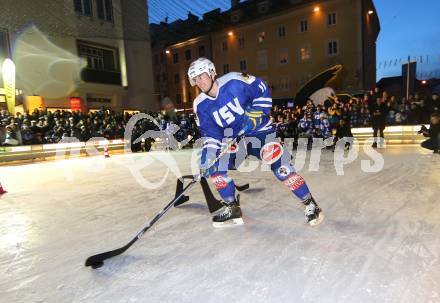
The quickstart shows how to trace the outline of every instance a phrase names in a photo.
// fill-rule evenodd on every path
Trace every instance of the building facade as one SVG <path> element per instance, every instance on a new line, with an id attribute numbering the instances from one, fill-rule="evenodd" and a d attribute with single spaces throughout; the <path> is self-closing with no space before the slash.
<path id="1" fill-rule="evenodd" d="M 158 25 L 150 25 L 152 32 L 153 54 L 158 57 L 164 56 L 162 69 L 168 71 L 168 78 L 159 77 L 155 69 L 155 92 L 176 99 L 182 94 L 182 102 L 176 102 L 178 108 L 189 108 L 192 100 L 198 93 L 195 88 L 190 88 L 186 76 L 187 64 L 198 55 L 197 49 L 203 46 L 207 50 L 204 55 L 213 60 L 219 75 L 232 71 L 242 71 L 262 77 L 269 83 L 274 98 L 292 98 L 301 87 L 311 78 L 329 67 L 340 64 L 344 67 L 337 89 L 352 92 L 371 89 L 375 85 L 376 71 L 376 40 L 381 27 L 372 0 L 323 0 L 319 1 L 297 0 L 250 0 L 245 2 L 231 1 L 231 9 L 224 12 L 217 10 L 205 14 L 202 20 L 196 20 L 191 16 L 185 21 L 176 21 L 180 25 L 162 23 Z M 185 76 L 185 83 L 179 82 L 178 88 L 173 83 L 177 74 Z M 192 35 L 185 31 L 185 22 L 194 24 L 188 29 L 197 29 Z M 174 35 L 160 36 L 154 33 L 163 33 L 164 29 Z M 200 29 L 206 29 L 201 34 Z"/>
<path id="2" fill-rule="evenodd" d="M 24 109 L 33 109 L 27 102 L 27 96 L 41 96 L 41 106 L 50 109 L 56 108 L 90 110 L 97 109 L 103 106 L 116 110 L 157 110 L 159 105 L 153 94 L 153 78 L 146 1 L 140 0 L 64 0 L 56 1 L 6 0 L 0 15 L 0 58 L 1 62 L 6 57 L 12 58 L 16 65 L 16 86 L 24 96 L 19 101 Z M 0 77 L 0 89 L 3 84 Z"/>

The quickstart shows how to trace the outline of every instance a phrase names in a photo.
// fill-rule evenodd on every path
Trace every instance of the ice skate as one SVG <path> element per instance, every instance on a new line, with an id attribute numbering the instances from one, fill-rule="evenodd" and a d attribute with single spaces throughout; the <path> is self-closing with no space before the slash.
<path id="1" fill-rule="evenodd" d="M 212 221 L 214 227 L 223 227 L 237 225 L 243 225 L 244 223 L 242 218 L 242 214 L 241 209 L 239 203 L 239 197 L 237 197 L 236 201 L 229 203 L 225 203 L 224 207 L 217 211 L 214 215 Z"/>
<path id="2" fill-rule="evenodd" d="M 314 197 L 311 197 L 302 203 L 305 205 L 305 215 L 309 224 L 312 226 L 314 226 L 318 225 L 323 221 L 324 217 L 322 211 L 313 198 Z"/>

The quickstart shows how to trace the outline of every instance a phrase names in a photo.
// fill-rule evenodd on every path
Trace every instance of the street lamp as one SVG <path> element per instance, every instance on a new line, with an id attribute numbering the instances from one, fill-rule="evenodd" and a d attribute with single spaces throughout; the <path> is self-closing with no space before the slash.
<path id="1" fill-rule="evenodd" d="M 315 6 L 314 8 L 314 12 L 319 12 L 320 11 L 320 7 L 319 6 Z"/>

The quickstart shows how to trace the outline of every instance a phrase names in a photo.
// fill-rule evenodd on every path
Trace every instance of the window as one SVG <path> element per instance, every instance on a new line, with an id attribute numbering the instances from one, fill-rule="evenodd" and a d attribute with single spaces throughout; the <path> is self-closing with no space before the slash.
<path id="1" fill-rule="evenodd" d="M 92 16 L 92 5 L 91 0 L 74 0 L 74 10 L 78 13 L 82 14 L 86 16 Z"/>
<path id="2" fill-rule="evenodd" d="M 223 40 L 225 41 L 222 41 L 222 46 L 221 48 L 223 52 L 225 52 L 229 49 L 228 48 L 227 40 Z"/>
<path id="3" fill-rule="evenodd" d="M 74 0 L 73 2 L 74 6 L 74 10 L 77 12 L 83 13 L 82 12 L 82 0 Z"/>
<path id="4" fill-rule="evenodd" d="M 174 78 L 174 82 L 175 84 L 179 84 L 180 82 L 180 75 L 179 74 L 175 74 Z"/>
<path id="5" fill-rule="evenodd" d="M 266 70 L 267 68 L 268 63 L 267 62 L 267 52 L 266 50 L 262 50 L 257 52 L 257 66 L 258 70 Z"/>
<path id="6" fill-rule="evenodd" d="M 240 49 L 243 49 L 245 44 L 245 40 L 244 37 L 239 37 L 238 41 L 238 45 Z"/>
<path id="7" fill-rule="evenodd" d="M 337 55 L 338 53 L 338 45 L 337 41 L 331 41 L 329 42 L 328 43 L 328 55 Z"/>
<path id="8" fill-rule="evenodd" d="M 299 48 L 299 61 L 302 62 L 309 61 L 312 56 L 312 51 L 310 45 L 305 45 Z"/>
<path id="9" fill-rule="evenodd" d="M 96 0 L 97 10 L 97 15 L 99 19 L 107 21 L 113 21 L 113 12 L 112 1 L 110 0 Z"/>
<path id="10" fill-rule="evenodd" d="M 8 34 L 7 30 L 0 29 L 0 58 L 2 59 L 10 57 L 10 51 Z"/>
<path id="11" fill-rule="evenodd" d="M 258 41 L 259 43 L 263 43 L 265 39 L 265 32 L 263 31 L 259 33 L 258 37 Z"/>
<path id="12" fill-rule="evenodd" d="M 328 16 L 328 24 L 329 26 L 334 25 L 337 23 L 336 14 L 337 13 L 332 12 L 334 13 L 329 13 Z"/>
<path id="13" fill-rule="evenodd" d="M 205 47 L 206 46 L 202 45 L 201 46 L 200 45 L 198 49 L 199 55 L 199 57 L 204 57 L 205 55 Z"/>
<path id="14" fill-rule="evenodd" d="M 178 63 L 178 53 L 173 53 L 173 63 L 176 64 Z"/>
<path id="15" fill-rule="evenodd" d="M 269 1 L 265 1 L 261 2 L 257 4 L 258 8 L 258 12 L 261 14 L 264 14 L 268 12 L 269 8 Z"/>
<path id="16" fill-rule="evenodd" d="M 112 49 L 105 49 L 100 47 L 89 45 L 83 44 L 79 44 L 79 55 L 86 59 L 88 68 L 97 70 L 114 71 L 118 70 L 116 50 Z"/>
<path id="17" fill-rule="evenodd" d="M 299 53 L 300 57 L 300 61 L 302 62 L 310 60 L 311 56 L 311 49 L 310 45 L 308 45 L 300 48 Z"/>
<path id="18" fill-rule="evenodd" d="M 176 94 L 176 100 L 175 98 L 176 104 L 180 105 L 182 102 L 182 95 L 180 94 Z"/>
<path id="19" fill-rule="evenodd" d="M 164 55 L 162 52 L 160 55 L 160 63 L 164 63 L 165 61 Z"/>
<path id="20" fill-rule="evenodd" d="M 231 14 L 231 21 L 232 23 L 236 23 L 240 21 L 240 16 L 241 18 L 240 11 L 236 11 L 232 13 Z"/>
<path id="21" fill-rule="evenodd" d="M 187 93 L 188 99 L 187 98 L 188 102 L 188 106 L 189 104 L 191 106 L 193 101 L 192 98 L 191 92 L 192 91 L 188 90 L 188 95 Z"/>
<path id="22" fill-rule="evenodd" d="M 185 59 L 187 60 L 191 60 L 191 50 L 189 49 L 185 51 Z"/>
<path id="23" fill-rule="evenodd" d="M 289 79 L 287 78 L 282 78 L 280 79 L 280 83 L 279 87 L 281 91 L 287 91 L 289 88 Z"/>
<path id="24" fill-rule="evenodd" d="M 280 65 L 284 65 L 288 63 L 288 50 L 286 49 L 282 49 L 278 50 L 278 60 Z"/>
<path id="25" fill-rule="evenodd" d="M 301 19 L 300 26 L 300 32 L 303 33 L 308 31 L 308 20 L 306 19 L 302 20 Z"/>
<path id="26" fill-rule="evenodd" d="M 163 72 L 162 75 L 162 79 L 163 81 L 167 81 L 168 80 L 167 73 Z"/>
<path id="27" fill-rule="evenodd" d="M 94 103 L 111 103 L 112 99 L 111 97 L 97 96 L 90 96 L 88 95 L 86 99 L 87 99 L 87 102 Z"/>
<path id="28" fill-rule="evenodd" d="M 278 28 L 278 38 L 282 38 L 285 37 L 286 34 L 285 27 L 284 25 L 280 25 Z"/>
<path id="29" fill-rule="evenodd" d="M 154 62 L 156 65 L 159 64 L 159 57 L 156 53 L 154 56 Z"/>
<path id="30" fill-rule="evenodd" d="M 225 74 L 229 73 L 229 64 L 223 64 L 223 74 Z"/>
<path id="31" fill-rule="evenodd" d="M 240 60 L 240 71 L 244 72 L 244 70 L 245 72 L 247 68 L 246 64 L 246 60 Z"/>

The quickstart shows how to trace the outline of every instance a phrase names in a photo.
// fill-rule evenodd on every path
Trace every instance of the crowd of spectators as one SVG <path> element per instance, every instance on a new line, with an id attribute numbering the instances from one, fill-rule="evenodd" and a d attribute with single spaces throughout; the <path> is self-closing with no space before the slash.
<path id="1" fill-rule="evenodd" d="M 94 137 L 99 137 L 108 139 L 108 140 L 124 138 L 125 128 L 132 115 L 128 113 L 117 113 L 109 109 L 101 108 L 100 110 L 87 113 L 83 113 L 79 111 L 57 110 L 53 112 L 49 111 L 35 109 L 32 113 L 18 113 L 14 116 L 10 115 L 8 111 L 4 110 L 0 111 L 0 139 L 3 146 L 8 146 L 42 144 L 58 143 L 63 139 L 67 137 L 76 137 L 80 142 L 85 142 Z M 156 121 L 156 123 L 144 118 L 134 125 L 132 139 L 135 140 L 144 133 L 149 130 L 166 130 L 182 141 L 191 133 L 194 138 L 196 135 L 195 119 L 190 115 L 181 115 L 172 120 L 165 115 L 158 112 L 148 112 Z M 173 125 L 177 125 L 182 129 L 176 132 L 172 132 Z"/>
<path id="2" fill-rule="evenodd" d="M 316 105 L 309 99 L 303 107 L 298 106 L 291 108 L 274 106 L 271 114 L 273 119 L 277 126 L 277 134 L 282 139 L 286 137 L 292 138 L 303 137 L 319 137 L 324 138 L 331 137 L 333 133 L 337 130 L 341 120 L 344 120 L 344 124 L 353 127 L 376 127 L 380 132 L 385 126 L 398 125 L 415 125 L 423 123 L 429 123 L 431 114 L 440 111 L 440 97 L 436 94 L 423 98 L 418 94 L 409 96 L 408 100 L 404 97 L 399 99 L 394 96 L 390 96 L 387 92 L 380 92 L 377 88 L 364 96 L 345 98 L 340 100 L 337 96 L 327 99 L 323 104 Z"/>
<path id="3" fill-rule="evenodd" d="M 274 106 L 271 113 L 272 118 L 277 128 L 277 133 L 282 139 L 286 137 L 316 137 L 327 138 L 332 136 L 337 130 L 343 120 L 344 127 L 370 127 L 375 121 L 383 121 L 383 125 L 413 125 L 423 123 L 429 123 L 430 115 L 440 110 L 440 98 L 436 93 L 424 98 L 416 94 L 407 98 L 396 98 L 376 89 L 360 97 L 353 97 L 343 100 L 335 96 L 326 100 L 323 104 L 315 105 L 310 99 L 303 107 L 297 106 L 293 108 Z M 124 137 L 125 127 L 132 115 L 119 113 L 102 108 L 98 111 L 86 113 L 60 110 L 52 112 L 37 109 L 30 113 L 17 113 L 14 117 L 4 110 L 0 112 L 0 138 L 2 145 L 23 145 L 56 143 L 66 137 L 75 137 L 83 142 L 93 137 L 103 137 L 110 140 Z M 189 135 L 195 140 L 198 136 L 194 116 L 190 114 L 181 114 L 171 119 L 165 115 L 149 112 L 159 123 L 155 124 L 150 121 L 143 120 L 136 125 L 133 132 L 135 138 L 148 130 L 169 130 L 178 141 L 185 140 Z M 174 125 L 179 126 L 180 130 L 176 132 L 172 131 Z"/>
<path id="4" fill-rule="evenodd" d="M 78 111 L 74 112 L 59 110 L 52 112 L 35 109 L 32 113 L 18 113 L 14 116 L 9 115 L 7 111 L 3 110 L 0 114 L 0 130 L 4 137 L 4 141 L 3 145 L 17 145 L 21 143 L 23 145 L 56 143 L 66 137 L 75 137 L 84 142 L 93 137 L 103 137 L 109 139 L 119 138 L 123 137 L 125 125 L 131 115 L 116 113 L 110 110 L 101 109 L 95 112 L 90 112 L 86 114 Z"/>

